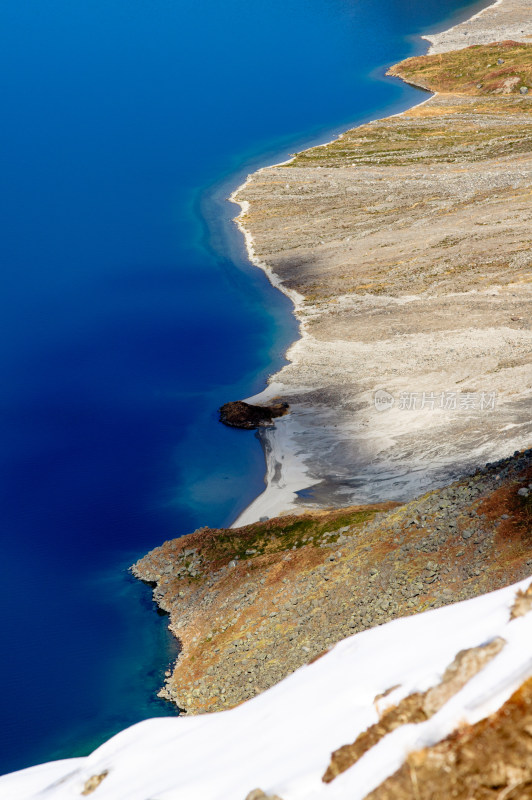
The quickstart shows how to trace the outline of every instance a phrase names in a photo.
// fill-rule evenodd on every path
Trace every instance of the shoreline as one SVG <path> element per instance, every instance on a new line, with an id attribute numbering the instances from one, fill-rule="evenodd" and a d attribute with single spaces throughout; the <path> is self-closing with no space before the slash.
<path id="1" fill-rule="evenodd" d="M 412 797 L 412 755 L 416 756 L 416 795 L 421 749 L 449 742 L 450 735 L 485 719 L 502 741 L 510 739 L 495 714 L 522 685 L 532 696 L 529 636 L 532 624 L 531 552 L 532 448 L 509 451 L 509 442 L 529 439 L 530 422 L 519 424 L 518 408 L 494 446 L 488 424 L 473 457 L 507 447 L 506 458 L 490 462 L 465 479 L 463 461 L 456 457 L 457 480 L 440 489 L 418 460 L 419 474 L 408 488 L 430 486 L 403 505 L 391 501 L 322 510 L 335 497 L 333 479 L 309 506 L 291 506 L 309 515 L 278 518 L 234 531 L 203 528 L 159 546 L 130 568 L 135 576 L 154 585 L 154 601 L 170 615 L 170 629 L 183 648 L 161 697 L 185 701 L 184 712 L 224 711 L 194 718 L 147 720 L 119 733 L 87 757 L 38 766 L 2 778 L 3 787 L 14 797 L 93 793 L 114 800 L 120 791 L 135 797 L 188 795 L 269 800 L 299 796 L 342 797 L 347 793 L 378 800 L 391 794 L 370 794 L 408 767 L 406 796 Z M 468 363 L 488 350 L 485 374 L 496 375 L 517 393 L 520 382 L 507 382 L 507 370 L 525 382 L 530 376 L 530 360 L 519 361 L 530 338 L 521 317 L 508 318 L 520 305 L 528 285 L 519 279 L 528 253 L 507 267 L 507 283 L 471 284 L 471 275 L 462 276 L 445 278 L 443 301 L 435 288 L 424 297 L 414 282 L 422 280 L 412 269 L 396 294 L 336 292 L 334 300 L 319 299 L 309 306 L 305 293 L 284 284 L 282 275 L 261 256 L 252 233 L 243 226 L 245 241 L 275 287 L 293 293 L 303 335 L 288 349 L 297 357 L 306 346 L 333 383 L 338 377 L 329 371 L 336 358 L 342 379 L 356 354 L 357 379 L 394 355 L 393 370 L 404 380 L 400 344 L 429 362 L 429 380 L 439 371 L 437 337 L 429 326 L 446 315 L 490 321 L 493 338 L 471 342 L 471 328 L 454 330 L 448 357 L 466 391 L 472 387 Z M 268 459 L 268 488 L 242 513 L 256 515 L 291 503 L 300 483 L 318 488 L 324 479 L 311 473 L 304 459 L 305 420 L 330 438 L 338 455 L 334 399 L 348 396 L 350 413 L 372 394 L 365 384 L 355 403 L 347 380 L 336 396 L 319 387 L 310 368 L 298 386 L 284 367 L 254 399 L 267 399 L 287 390 L 311 401 L 263 433 Z M 447 114 L 457 95 L 436 93 L 422 103 L 374 124 L 379 136 L 388 124 L 395 144 L 393 120 L 406 119 L 411 140 L 421 118 L 423 146 L 431 110 Z M 470 130 L 478 105 L 490 108 L 504 132 L 512 114 L 522 135 L 523 106 L 532 119 L 532 100 L 475 97 L 462 100 Z M 425 184 L 432 190 L 452 173 L 451 195 L 464 186 L 462 162 L 448 166 L 432 137 Z M 362 315 L 366 337 L 353 346 L 339 337 L 321 341 L 315 330 L 329 307 L 334 302 L 334 334 Z M 353 759 L 328 782 L 335 760 L 382 723 L 388 711 L 396 715 L 378 742 Z M 397 719 L 422 690 L 424 701 L 446 687 L 470 656 L 481 659 L 471 672 L 466 664 L 459 682 L 429 711 Z M 401 485 L 391 463 L 388 476 L 368 458 L 354 463 L 346 453 L 351 476 L 370 467 L 371 490 L 377 494 Z M 374 335 L 381 312 L 385 315 L 384 334 L 421 308 L 420 336 L 401 329 L 393 343 Z M 459 194 L 459 219 L 466 231 L 468 253 L 474 224 L 487 225 L 465 191 Z M 485 174 L 472 190 L 484 190 L 482 214 L 506 187 L 480 158 Z M 527 175 L 526 210 L 532 184 L 531 147 L 498 158 L 504 168 L 514 159 Z M 511 769 L 488 784 L 498 792 L 511 793 L 518 785 Z M 391 175 L 381 162 L 363 168 L 367 185 Z M 325 181 L 335 203 L 341 196 L 341 172 L 330 169 Z M 460 432 L 469 447 L 476 418 L 463 414 Z M 229 734 L 235 763 L 220 758 L 220 736 Z M 429 241 L 433 232 L 422 213 L 412 226 Z M 408 431 L 416 440 L 429 420 L 428 408 Z M 507 346 L 502 368 L 490 348 L 500 337 Z M 405 158 L 394 178 L 404 185 L 413 177 Z M 519 181 L 511 185 L 511 209 L 519 217 Z M 390 180 L 385 189 L 395 206 L 405 206 Z M 265 167 L 245 181 L 245 191 L 253 190 L 255 176 L 280 167 Z M 379 193 L 376 219 L 390 214 Z M 215 762 L 205 782 L 203 766 L 211 751 Z M 315 708 L 327 737 L 315 735 Z M 461 244 L 437 238 L 435 247 L 454 248 Z M 382 754 L 397 739 L 382 773 Z M 397 463 L 407 474 L 413 462 L 403 457 Z M 455 759 L 449 759 L 448 773 L 459 777 Z M 475 17 L 496 6 L 521 0 L 498 0 Z M 405 656 L 399 670 L 390 652 Z M 360 443 L 360 428 L 345 428 Z M 438 459 L 427 442 L 423 456 Z M 439 331 L 445 345 L 450 335 L 445 325 Z M 520 725 L 529 738 L 529 714 Z M 474 775 L 484 775 L 487 767 L 480 762 Z M 244 200 L 243 219 L 254 204 Z M 524 411 L 529 416 L 529 401 L 524 393 Z M 328 154 L 338 140 L 322 146 Z M 484 226 L 475 241 L 487 239 Z M 381 389 L 390 386 L 378 372 Z M 490 213 L 498 220 L 499 202 Z"/>
<path id="2" fill-rule="evenodd" d="M 275 516 L 280 513 L 303 509 L 297 494 L 320 483 L 320 478 L 310 475 L 312 452 L 306 452 L 294 441 L 298 425 L 291 414 L 276 423 L 275 429 L 261 431 L 260 436 L 266 458 L 266 488 L 235 520 L 233 527 L 251 523 L 264 516 Z M 276 169 L 289 166 L 302 155 L 335 145 L 349 133 L 363 127 L 371 126 L 371 122 L 343 132 L 329 141 L 303 150 L 287 160 L 260 169 L 247 177 L 245 181 L 231 193 L 229 200 L 241 208 L 234 222 L 244 237 L 246 249 L 250 262 L 264 271 L 272 284 L 290 298 L 294 305 L 294 315 L 299 325 L 300 336 L 288 349 L 285 356 L 290 365 L 310 342 L 309 327 L 314 315 L 305 308 L 305 295 L 289 287 L 265 258 L 257 255 L 255 238 L 246 223 L 251 204 L 242 196 L 258 177 Z M 419 37 L 428 43 L 427 56 L 441 51 L 441 47 L 463 28 L 480 19 L 488 12 L 506 4 L 510 0 L 495 0 L 470 17 L 437 34 L 424 34 Z M 252 403 L 265 402 L 285 392 L 294 392 L 294 385 L 287 386 L 282 377 L 282 369 L 270 377 L 268 386 L 262 392 L 245 399 Z M 429 96 L 407 109 L 373 122 L 385 122 L 405 116 L 440 97 L 441 93 L 432 90 Z M 375 502 L 387 499 L 406 499 L 392 496 L 385 497 L 378 495 L 352 496 L 349 502 Z M 441 485 L 449 477 L 448 473 L 435 483 L 416 487 L 420 489 Z M 480 463 L 480 450 L 467 473 Z M 311 392 L 313 388 L 297 387 L 299 395 Z M 461 49 L 471 46 L 468 40 L 462 43 Z M 419 90 L 423 87 L 413 83 Z M 404 76 L 398 76 L 407 82 Z"/>
<path id="3" fill-rule="evenodd" d="M 392 502 L 339 508 L 285 516 L 228 530 L 204 528 L 160 545 L 130 567 L 135 577 L 153 586 L 153 599 L 169 616 L 169 628 L 181 645 L 181 652 L 158 695 L 173 702 L 186 714 L 210 713 L 229 709 L 261 693 L 347 637 L 393 620 L 481 595 L 528 577 L 532 564 L 529 540 L 528 499 L 518 494 L 532 480 L 532 447 L 439 490 L 432 491 L 403 505 Z"/>
<path id="4" fill-rule="evenodd" d="M 488 10 L 503 4 L 506 0 L 492 0 L 476 13 L 453 26 L 433 34 L 422 34 L 421 38 L 426 40 L 430 43 L 430 47 L 433 48 L 433 39 L 436 39 L 441 36 L 447 35 L 462 25 L 472 22 L 483 15 Z M 427 55 L 431 54 L 429 49 Z"/>
<path id="5" fill-rule="evenodd" d="M 232 522 L 231 527 L 235 528 L 253 523 L 266 516 L 270 518 L 296 510 L 297 493 L 310 488 L 319 482 L 309 476 L 308 469 L 295 449 L 286 446 L 292 439 L 290 428 L 290 414 L 276 422 L 272 429 L 261 429 L 258 434 L 265 458 L 265 488 Z M 285 286 L 281 279 L 267 263 L 256 256 L 253 236 L 242 222 L 250 207 L 249 201 L 237 199 L 237 195 L 246 188 L 252 179 L 266 171 L 292 163 L 299 154 L 318 148 L 325 148 L 341 139 L 350 128 L 325 142 L 305 148 L 287 159 L 262 167 L 246 176 L 245 180 L 230 193 L 228 201 L 240 207 L 240 211 L 232 221 L 243 236 L 245 248 L 249 262 L 264 272 L 272 286 L 284 294 L 293 304 L 293 314 L 299 329 L 299 337 L 286 349 L 285 358 L 290 362 L 290 352 L 299 344 L 303 343 L 306 335 L 305 320 L 301 315 L 305 298 L 302 294 Z M 269 403 L 283 391 L 283 383 L 274 380 L 277 373 L 273 373 L 263 391 L 242 399 L 253 404 Z M 430 92 L 428 97 L 402 111 L 390 115 L 384 119 L 399 117 L 409 110 L 420 107 L 429 102 L 437 93 Z M 422 86 L 413 86 L 420 91 L 427 92 Z M 364 124 L 370 124 L 382 118 L 375 118 Z M 495 5 L 504 0 L 495 0 Z M 488 5 L 480 14 L 492 5 Z"/>
<path id="6" fill-rule="evenodd" d="M 491 747 L 487 753 L 498 768 L 500 759 L 510 767 L 496 773 L 498 787 L 515 789 L 515 768 L 510 758 L 515 751 L 525 764 L 524 748 L 513 747 L 516 730 L 529 738 L 529 716 L 510 714 L 513 703 L 527 709 L 531 697 L 514 694 L 521 686 L 530 688 L 530 578 L 469 601 L 389 623 L 345 640 L 316 663 L 306 666 L 258 697 L 224 713 L 173 720 L 146 720 L 114 737 L 88 756 L 47 763 L 0 778 L 2 792 L 12 800 L 28 800 L 45 794 L 56 799 L 93 794 L 103 800 L 189 797 L 193 800 L 283 797 L 324 799 L 411 798 L 411 780 L 407 792 L 377 792 L 408 768 L 411 772 L 414 753 L 422 791 L 441 786 L 441 774 L 460 779 L 455 752 L 474 768 L 465 790 L 481 785 L 479 778 L 493 775 L 493 766 L 472 752 L 470 734 L 485 721 L 500 738 L 502 753 Z M 387 712 L 403 709 L 416 698 L 434 702 L 434 708 L 420 719 L 404 712 L 384 744 L 387 728 L 367 747 L 365 759 L 351 758 L 342 774 L 324 782 L 324 772 L 332 767 L 339 749 L 380 725 Z M 419 756 L 431 756 L 439 742 L 447 744 L 458 729 L 467 747 L 452 751 L 442 770 L 440 756 L 428 779 Z M 435 796 L 473 797 L 455 792 L 456 781 Z M 220 741 L 222 736 L 231 742 L 226 759 L 220 759 Z"/>

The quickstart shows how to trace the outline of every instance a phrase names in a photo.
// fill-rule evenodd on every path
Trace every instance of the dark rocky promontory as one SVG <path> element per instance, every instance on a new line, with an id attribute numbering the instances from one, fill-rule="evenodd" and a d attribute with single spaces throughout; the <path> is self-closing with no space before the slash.
<path id="1" fill-rule="evenodd" d="M 273 419 L 282 416 L 288 412 L 289 408 L 288 403 L 281 402 L 273 404 L 269 406 L 258 406 L 247 403 L 243 401 L 233 401 L 224 404 L 219 410 L 221 422 L 228 426 L 245 429 L 254 429 L 272 424 Z"/>

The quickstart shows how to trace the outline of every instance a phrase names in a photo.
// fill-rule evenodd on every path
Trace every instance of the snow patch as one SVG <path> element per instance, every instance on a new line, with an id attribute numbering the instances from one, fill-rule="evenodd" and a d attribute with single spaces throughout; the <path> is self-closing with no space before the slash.
<path id="1" fill-rule="evenodd" d="M 146 720 L 115 736 L 87 757 L 51 763 L 0 778 L 0 800 L 27 800 L 46 797 L 55 800 L 77 799 L 90 776 L 109 773 L 93 794 L 97 800 L 243 800 L 256 787 L 287 800 L 344 800 L 361 800 L 402 764 L 408 751 L 436 743 L 449 734 L 462 721 L 474 723 L 497 710 L 532 673 L 532 613 L 510 621 L 510 612 L 517 590 L 527 588 L 529 580 L 465 602 L 394 621 L 346 639 L 313 664 L 303 667 L 270 690 L 230 711 L 201 716 Z M 378 719 L 375 697 L 398 685 L 386 700 L 390 704 L 415 691 L 425 691 L 439 682 L 445 670 L 460 650 L 481 645 L 500 635 L 508 644 L 428 721 L 396 729 L 329 785 L 321 781 L 334 750 L 351 742 Z"/>

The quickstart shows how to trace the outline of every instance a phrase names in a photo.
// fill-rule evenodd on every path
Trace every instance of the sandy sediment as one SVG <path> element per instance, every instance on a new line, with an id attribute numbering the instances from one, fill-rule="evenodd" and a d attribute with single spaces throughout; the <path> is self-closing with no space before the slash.
<path id="1" fill-rule="evenodd" d="M 405 61 L 393 73 L 440 92 L 407 112 L 347 132 L 332 143 L 307 150 L 287 163 L 258 171 L 232 196 L 243 208 L 237 222 L 245 232 L 251 256 L 294 301 L 303 336 L 288 351 L 289 364 L 272 377 L 271 385 L 252 402 L 264 402 L 275 397 L 290 403 L 291 413 L 263 435 L 268 463 L 268 488 L 235 522 L 243 524 L 290 509 L 393 500 L 405 500 L 522 446 L 531 436 L 532 366 L 531 300 L 532 92 L 521 66 L 532 63 L 532 1 L 504 0 L 451 31 L 430 37 L 435 54 L 448 53 L 444 82 L 434 73 L 428 82 Z M 504 47 L 464 51 L 472 43 L 485 45 L 510 39 L 530 44 L 510 57 Z M 464 84 L 470 52 L 477 83 Z"/>
<path id="2" fill-rule="evenodd" d="M 502 39 L 527 42 L 532 38 L 530 28 L 530 16 L 532 12 L 532 2 L 528 0 L 497 0 L 489 6 L 462 23 L 444 32 L 424 36 L 430 43 L 429 54 L 441 53 L 461 49 L 465 47 L 503 40 Z"/>

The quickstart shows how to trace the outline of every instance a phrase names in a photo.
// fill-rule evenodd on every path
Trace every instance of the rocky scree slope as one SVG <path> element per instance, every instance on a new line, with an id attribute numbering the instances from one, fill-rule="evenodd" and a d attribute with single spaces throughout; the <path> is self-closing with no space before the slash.
<path id="1" fill-rule="evenodd" d="M 524 578 L 532 572 L 532 449 L 483 468 L 480 472 L 400 506 L 392 503 L 284 516 L 236 529 L 202 529 L 157 547 L 132 567 L 134 575 L 154 585 L 154 601 L 170 615 L 170 629 L 179 639 L 183 648 L 160 694 L 191 714 L 230 708 L 262 692 L 345 637 L 402 616 L 476 596 Z"/>

